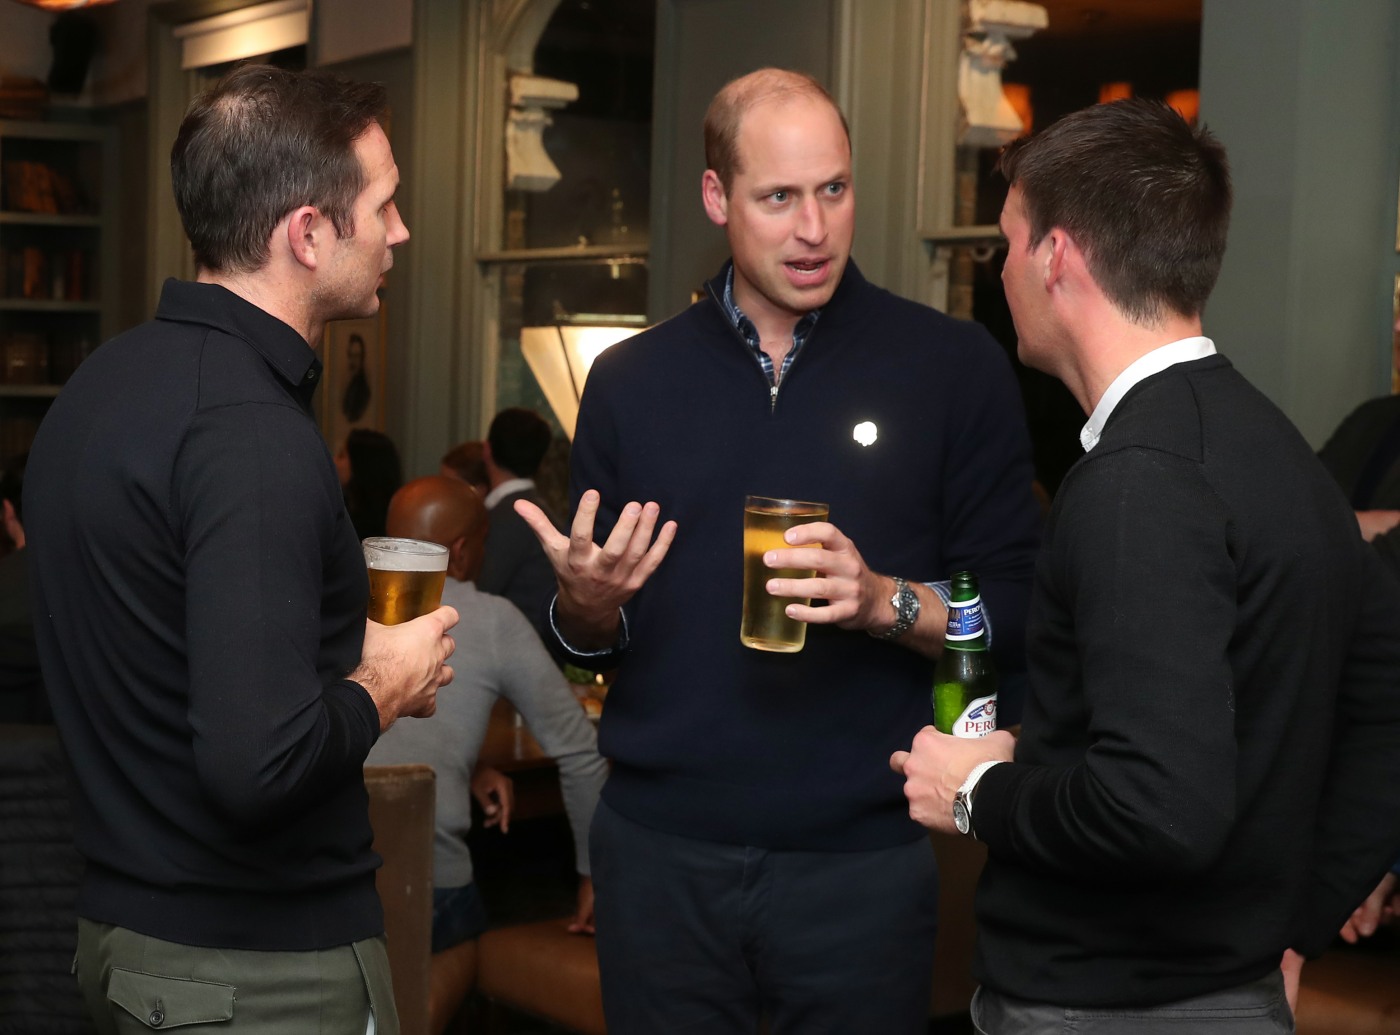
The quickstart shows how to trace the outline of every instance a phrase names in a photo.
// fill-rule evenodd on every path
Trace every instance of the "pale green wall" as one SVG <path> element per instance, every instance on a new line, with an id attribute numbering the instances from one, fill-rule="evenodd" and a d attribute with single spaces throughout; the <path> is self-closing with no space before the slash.
<path id="1" fill-rule="evenodd" d="M 1202 117 L 1228 147 L 1233 169 L 1236 199 L 1226 263 L 1206 315 L 1206 330 L 1237 366 L 1284 409 L 1314 445 L 1320 445 L 1343 415 L 1361 400 L 1389 391 L 1390 298 L 1397 260 L 1395 249 L 1400 108 L 1397 50 L 1400 45 L 1400 5 L 1393 0 L 1204 0 L 1201 71 Z"/>

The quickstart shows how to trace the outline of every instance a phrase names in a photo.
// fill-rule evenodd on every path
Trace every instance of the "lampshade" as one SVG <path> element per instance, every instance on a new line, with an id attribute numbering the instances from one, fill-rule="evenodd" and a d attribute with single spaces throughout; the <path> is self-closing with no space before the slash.
<path id="1" fill-rule="evenodd" d="M 1022 136 L 1032 133 L 1034 120 L 1033 106 L 1030 86 L 1026 84 L 1007 82 L 1003 82 L 1002 87 L 1003 94 L 1020 119 L 1022 127 Z"/>
<path id="2" fill-rule="evenodd" d="M 521 351 L 568 438 L 573 438 L 578 415 L 579 403 L 587 376 L 596 357 L 609 347 L 643 329 L 641 325 L 564 325 L 525 327 L 521 331 Z"/>
<path id="3" fill-rule="evenodd" d="M 1164 99 L 1166 104 L 1175 110 L 1188 122 L 1194 124 L 1198 118 L 1200 106 L 1200 95 L 1198 89 L 1182 89 L 1167 93 Z"/>
<path id="4" fill-rule="evenodd" d="M 114 0 L 17 0 L 17 2 L 51 11 L 60 11 L 71 10 L 86 7 L 91 7 L 114 2 Z"/>
<path id="5" fill-rule="evenodd" d="M 1099 103 L 1110 103 L 1117 100 L 1127 99 L 1135 96 L 1131 82 L 1118 81 L 1101 84 L 1099 95 Z"/>

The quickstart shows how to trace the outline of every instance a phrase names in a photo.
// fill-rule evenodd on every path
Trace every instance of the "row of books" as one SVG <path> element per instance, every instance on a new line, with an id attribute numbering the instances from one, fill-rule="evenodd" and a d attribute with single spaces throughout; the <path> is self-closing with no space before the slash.
<path id="1" fill-rule="evenodd" d="M 12 331 L 0 333 L 0 385 L 59 385 L 65 383 L 78 364 L 93 350 L 90 339 L 70 334 L 45 334 Z"/>
<path id="2" fill-rule="evenodd" d="M 0 297 L 14 299 L 74 301 L 90 300 L 90 260 L 87 250 L 79 248 L 46 248 L 35 246 L 0 248 Z"/>
<path id="3" fill-rule="evenodd" d="M 94 211 L 75 179 L 69 172 L 46 162 L 21 159 L 8 159 L 0 163 L 0 208 L 6 211 L 42 214 L 90 214 Z"/>
<path id="4" fill-rule="evenodd" d="M 42 118 L 49 98 L 47 86 L 38 78 L 0 74 L 0 119 L 16 119 L 25 120 Z"/>

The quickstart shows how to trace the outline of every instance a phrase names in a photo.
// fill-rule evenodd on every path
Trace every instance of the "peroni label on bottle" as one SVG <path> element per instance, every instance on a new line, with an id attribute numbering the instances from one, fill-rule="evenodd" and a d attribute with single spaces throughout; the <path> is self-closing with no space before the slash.
<path id="1" fill-rule="evenodd" d="M 950 732 L 953 736 L 968 739 L 973 739 L 985 736 L 996 730 L 996 713 L 997 695 L 992 695 L 975 699 L 969 703 L 967 707 L 953 724 Z"/>
<path id="2" fill-rule="evenodd" d="M 983 633 L 984 623 L 980 595 L 971 600 L 950 602 L 948 606 L 948 625 L 945 637 L 947 641 L 964 641 L 974 639 Z"/>

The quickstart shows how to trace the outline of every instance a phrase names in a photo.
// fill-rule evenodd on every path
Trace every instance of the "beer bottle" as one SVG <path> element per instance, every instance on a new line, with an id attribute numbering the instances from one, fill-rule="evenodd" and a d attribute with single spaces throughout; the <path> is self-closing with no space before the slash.
<path id="1" fill-rule="evenodd" d="M 987 735 L 996 729 L 997 678 L 988 646 L 977 577 L 972 571 L 953 574 L 944 647 L 935 669 L 933 699 L 936 729 L 963 738 L 975 738 Z"/>

